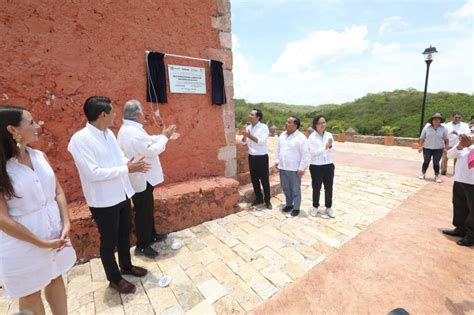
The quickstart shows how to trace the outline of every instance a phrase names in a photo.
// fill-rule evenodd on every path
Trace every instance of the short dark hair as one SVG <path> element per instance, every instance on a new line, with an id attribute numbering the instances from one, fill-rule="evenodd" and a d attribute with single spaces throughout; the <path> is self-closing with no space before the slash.
<path id="1" fill-rule="evenodd" d="M 96 121 L 102 112 L 109 114 L 112 109 L 111 102 L 111 101 L 108 97 L 100 96 L 91 96 L 85 101 L 83 109 L 86 116 L 89 122 L 91 122 Z"/>
<path id="2" fill-rule="evenodd" d="M 457 111 L 456 111 L 452 113 L 452 117 L 456 116 L 457 115 L 461 116 L 462 117 L 463 117 L 462 113 L 461 113 Z"/>
<path id="3" fill-rule="evenodd" d="M 253 111 L 256 111 L 256 115 L 259 119 L 259 121 L 261 121 L 263 117 L 263 114 L 261 110 L 257 109 L 254 108 Z"/>
<path id="4" fill-rule="evenodd" d="M 315 131 L 317 131 L 317 124 L 321 118 L 323 118 L 327 121 L 326 117 L 323 115 L 316 115 L 313 119 L 312 126 Z"/>
<path id="5" fill-rule="evenodd" d="M 296 124 L 297 128 L 298 129 L 299 129 L 301 124 L 300 119 L 295 116 L 291 116 L 289 117 L 294 119 L 294 123 Z"/>

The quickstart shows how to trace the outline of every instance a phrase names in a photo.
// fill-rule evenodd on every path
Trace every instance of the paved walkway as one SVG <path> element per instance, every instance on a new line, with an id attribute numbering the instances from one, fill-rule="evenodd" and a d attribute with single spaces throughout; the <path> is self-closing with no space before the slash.
<path id="1" fill-rule="evenodd" d="M 287 218 L 278 210 L 251 209 L 171 234 L 169 240 L 158 248 L 161 254 L 156 260 L 133 257 L 136 264 L 147 267 L 151 273 L 143 279 L 127 278 L 138 286 L 137 294 L 132 295 L 120 295 L 109 289 L 99 259 L 94 259 L 87 263 L 76 267 L 65 277 L 68 292 L 69 310 L 71 314 L 181 314 L 246 313 L 256 309 L 262 313 L 275 312 L 275 306 L 290 291 L 281 289 L 291 285 L 290 290 L 301 288 L 298 283 L 306 283 L 317 270 L 325 270 L 318 280 L 340 274 L 346 267 L 342 265 L 330 272 L 324 269 L 334 257 L 344 257 L 345 261 L 368 259 L 374 254 L 369 250 L 364 257 L 356 249 L 348 253 L 346 249 L 370 234 L 371 229 L 398 212 L 392 210 L 397 209 L 418 192 L 433 185 L 449 191 L 451 183 L 433 184 L 416 179 L 420 156 L 416 151 L 408 148 L 348 143 L 337 143 L 338 148 L 334 194 L 334 207 L 337 217 L 332 220 L 310 217 L 307 213 L 311 205 L 310 175 L 306 174 L 303 179 L 303 193 L 302 212 L 298 218 Z M 345 272 L 337 291 L 329 291 L 333 303 L 340 304 L 338 297 L 342 291 L 352 291 L 352 274 Z M 17 303 L 0 299 L 0 314 L 18 310 Z M 158 279 L 164 273 L 174 278 L 169 287 L 159 288 Z M 414 281 L 418 276 L 427 279 L 431 273 L 430 268 L 421 270 L 422 274 L 411 273 L 409 280 Z M 449 226 L 450 212 L 436 215 L 443 226 Z M 440 194 L 437 202 L 449 208 L 450 196 Z M 169 247 L 173 241 L 180 241 L 185 245 L 178 251 L 172 251 Z M 379 262 L 372 270 L 380 270 L 377 277 L 383 277 L 387 269 Z M 276 209 L 284 199 L 282 194 L 271 200 Z M 465 251 L 458 251 L 450 260 L 463 260 Z M 312 304 L 310 308 L 298 308 L 294 310 L 325 311 Z M 391 224 L 389 240 L 393 239 L 398 226 Z M 386 256 L 390 266 L 396 267 L 397 258 Z M 385 301 L 385 295 L 378 295 L 370 303 Z M 379 239 L 371 248 L 378 251 L 378 245 L 388 243 Z M 387 287 L 394 291 L 401 290 L 386 283 Z M 421 202 L 426 209 L 431 199 Z M 395 244 L 401 251 L 400 256 L 404 254 L 402 245 Z M 294 304 L 301 300 L 296 297 L 289 302 Z M 420 258 L 411 263 L 420 265 Z M 351 267 L 353 274 L 359 269 Z M 384 249 L 384 253 L 390 253 L 390 249 Z M 282 312 L 293 313 L 292 309 Z M 337 310 L 328 306 L 328 310 Z"/>
<path id="2" fill-rule="evenodd" d="M 444 177 L 444 184 L 429 183 L 382 219 L 372 225 L 346 246 L 306 274 L 303 278 L 283 290 L 269 301 L 255 310 L 255 314 L 385 314 L 393 309 L 401 307 L 413 314 L 474 314 L 474 287 L 472 283 L 474 276 L 474 252 L 472 248 L 461 247 L 455 244 L 456 238 L 444 236 L 440 231 L 444 228 L 451 228 L 450 223 L 452 216 L 451 195 L 452 179 Z M 408 168 L 400 169 L 396 165 L 391 164 L 391 171 L 406 172 Z M 372 161 L 374 167 L 380 167 L 376 161 Z"/>
<path id="3" fill-rule="evenodd" d="M 441 185 L 430 183 L 382 219 L 372 225 L 346 246 L 305 275 L 302 279 L 283 290 L 269 301 L 257 309 L 253 314 L 386 314 L 392 309 L 403 307 L 412 314 L 474 314 L 474 289 L 472 282 L 474 275 L 474 251 L 469 248 L 461 247 L 455 244 L 456 238 L 446 237 L 439 231 L 449 226 L 451 211 L 448 201 L 451 193 L 449 185 Z"/>

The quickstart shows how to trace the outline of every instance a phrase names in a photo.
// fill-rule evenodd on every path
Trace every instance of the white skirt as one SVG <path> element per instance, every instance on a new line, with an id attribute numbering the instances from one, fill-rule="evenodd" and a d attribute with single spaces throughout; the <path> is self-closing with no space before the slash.
<path id="1" fill-rule="evenodd" d="M 0 281 L 3 285 L 6 298 L 17 298 L 26 296 L 41 290 L 51 282 L 52 280 L 65 273 L 73 266 L 76 261 L 76 254 L 74 249 L 70 246 L 66 247 L 60 251 L 53 249 L 46 249 L 40 248 L 32 244 L 15 238 L 8 235 L 0 230 Z M 57 203 L 53 202 L 46 207 L 38 211 L 22 216 L 12 218 L 23 225 L 39 238 L 47 240 L 56 239 L 60 237 L 62 226 L 59 209 Z"/>

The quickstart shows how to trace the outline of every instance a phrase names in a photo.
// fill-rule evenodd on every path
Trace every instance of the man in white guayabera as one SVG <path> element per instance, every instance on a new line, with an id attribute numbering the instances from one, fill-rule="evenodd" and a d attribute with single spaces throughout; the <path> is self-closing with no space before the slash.
<path id="1" fill-rule="evenodd" d="M 458 144 L 459 140 L 458 135 L 465 134 L 470 135 L 471 131 L 468 124 L 462 122 L 462 114 L 458 112 L 454 112 L 452 115 L 452 121 L 444 125 L 448 129 L 449 149 L 454 147 Z M 443 152 L 440 168 L 441 166 L 441 175 L 446 175 L 447 173 L 448 162 L 449 158 L 446 151 Z M 453 161 L 454 165 L 453 166 L 453 174 L 455 167 L 456 163 L 456 159 L 454 157 Z"/>
<path id="2" fill-rule="evenodd" d="M 154 212 L 154 199 L 153 195 L 154 187 L 164 181 L 163 173 L 159 157 L 165 150 L 169 139 L 173 136 L 176 127 L 172 125 L 164 129 L 162 135 L 149 135 L 143 127 L 144 117 L 144 112 L 141 103 L 137 100 L 130 100 L 124 104 L 123 113 L 123 124 L 118 133 L 118 142 L 125 155 L 128 159 L 143 157 L 145 162 L 152 166 L 147 172 L 130 173 L 129 176 L 135 194 L 132 198 L 135 212 L 135 227 L 137 239 L 135 254 L 150 258 L 154 258 L 160 254 L 151 247 L 152 244 L 166 239 L 167 234 L 158 234 L 155 229 Z"/>
<path id="3" fill-rule="evenodd" d="M 301 202 L 301 178 L 304 174 L 307 167 L 310 161 L 310 156 L 307 138 L 298 130 L 300 126 L 300 120 L 296 117 L 292 116 L 287 119 L 285 126 L 286 131 L 280 135 L 276 152 L 276 164 L 279 169 L 280 175 L 280 183 L 286 199 L 286 204 L 282 211 L 287 212 L 291 211 L 290 216 L 295 217 L 299 215 Z"/>
<path id="4" fill-rule="evenodd" d="M 269 134 L 269 130 L 267 125 L 261 122 L 264 114 L 258 109 L 253 109 L 249 114 L 248 118 L 251 124 L 241 131 L 242 139 L 243 143 L 248 146 L 248 160 L 251 179 L 256 198 L 252 203 L 252 207 L 264 203 L 267 209 L 273 209 L 270 200 L 271 196 L 270 192 L 269 175 L 269 162 L 267 140 Z M 260 184 L 263 186 L 263 196 L 262 192 Z"/>
<path id="5" fill-rule="evenodd" d="M 146 269 L 132 265 L 130 251 L 131 215 L 131 204 L 130 199 L 135 193 L 131 185 L 128 174 L 138 172 L 145 172 L 149 169 L 149 165 L 141 159 L 132 159 L 127 162 L 118 144 L 114 134 L 108 127 L 112 125 L 115 117 L 115 112 L 109 98 L 100 96 L 92 96 L 87 99 L 84 105 L 84 111 L 88 121 L 85 127 L 74 134 L 71 139 L 68 148 L 73 157 L 80 176 L 84 196 L 99 230 L 100 238 L 100 257 L 110 286 L 122 294 L 133 293 L 136 289 L 135 285 L 126 280 L 121 276 L 124 274 L 142 277 L 148 273 Z M 120 270 L 117 264 L 114 253 L 116 247 L 117 247 Z"/>

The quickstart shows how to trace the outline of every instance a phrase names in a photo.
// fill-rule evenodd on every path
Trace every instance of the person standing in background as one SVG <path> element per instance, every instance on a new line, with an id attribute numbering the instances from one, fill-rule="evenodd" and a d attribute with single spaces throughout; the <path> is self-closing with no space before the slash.
<path id="1" fill-rule="evenodd" d="M 334 165 L 332 156 L 335 150 L 333 135 L 326 130 L 326 121 L 325 116 L 319 115 L 313 118 L 313 131 L 308 139 L 310 155 L 311 155 L 310 171 L 312 180 L 312 196 L 313 206 L 310 212 L 311 215 L 315 217 L 319 214 L 323 218 L 336 218 L 332 207 L 332 202 L 334 175 L 335 166 Z M 320 212 L 319 206 L 320 192 L 323 183 L 324 184 L 325 198 L 325 213 Z"/>
<path id="2" fill-rule="evenodd" d="M 310 161 L 310 156 L 307 138 L 299 130 L 301 124 L 299 119 L 294 116 L 290 116 L 285 123 L 285 127 L 286 131 L 282 133 L 279 137 L 276 153 L 275 165 L 279 168 L 280 178 L 280 183 L 286 199 L 286 204 L 282 211 L 287 212 L 291 211 L 290 215 L 294 217 L 298 216 L 300 212 L 301 198 L 301 179 Z"/>
<path id="3" fill-rule="evenodd" d="M 474 134 L 474 115 L 473 116 L 472 115 L 470 119 L 469 126 L 472 134 L 473 132 Z"/>
<path id="4" fill-rule="evenodd" d="M 462 122 L 462 114 L 458 112 L 454 112 L 452 115 L 452 121 L 444 125 L 448 129 L 449 145 L 449 149 L 455 147 L 459 141 L 458 136 L 461 134 L 470 134 L 470 129 L 468 124 Z M 441 164 L 441 175 L 446 175 L 447 173 L 448 160 L 447 151 L 443 151 L 442 159 Z M 456 159 L 454 159 L 453 162 L 454 163 L 453 168 L 453 174 L 455 167 L 456 163 Z"/>
<path id="5" fill-rule="evenodd" d="M 424 161 L 422 165 L 422 174 L 418 177 L 424 181 L 426 178 L 426 172 L 429 166 L 432 157 L 433 160 L 433 167 L 435 175 L 434 181 L 441 184 L 440 173 L 440 167 L 439 163 L 444 150 L 447 150 L 449 144 L 447 128 L 441 124 L 445 121 L 440 113 L 435 113 L 430 119 L 428 124 L 422 130 L 419 140 L 419 153 L 423 152 L 423 157 Z"/>
<path id="6" fill-rule="evenodd" d="M 267 209 L 272 209 L 269 179 L 269 162 L 267 140 L 269 133 L 268 125 L 262 123 L 263 113 L 257 109 L 253 109 L 249 114 L 250 125 L 245 128 L 245 130 L 241 131 L 242 138 L 242 142 L 248 146 L 248 160 L 251 179 L 256 199 L 252 202 L 252 206 L 258 205 L 264 202 Z M 263 189 L 263 196 L 260 185 L 262 185 Z"/>

